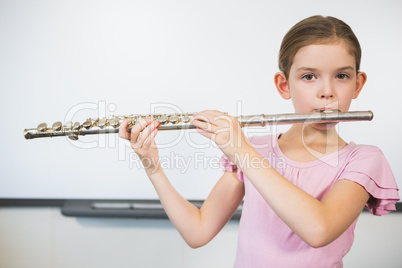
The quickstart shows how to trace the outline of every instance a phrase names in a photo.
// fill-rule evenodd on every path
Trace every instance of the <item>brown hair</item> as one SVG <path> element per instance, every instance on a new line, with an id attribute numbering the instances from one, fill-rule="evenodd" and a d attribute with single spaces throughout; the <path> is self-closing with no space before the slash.
<path id="1" fill-rule="evenodd" d="M 287 79 L 293 62 L 294 57 L 300 48 L 313 44 L 319 44 L 337 42 L 345 42 L 349 49 L 349 53 L 355 57 L 356 65 L 356 71 L 358 72 L 360 67 L 361 53 L 361 48 L 357 38 L 350 27 L 344 22 L 334 17 L 312 16 L 301 21 L 292 27 L 287 34 L 283 38 L 279 54 L 279 68 L 285 75 Z"/>

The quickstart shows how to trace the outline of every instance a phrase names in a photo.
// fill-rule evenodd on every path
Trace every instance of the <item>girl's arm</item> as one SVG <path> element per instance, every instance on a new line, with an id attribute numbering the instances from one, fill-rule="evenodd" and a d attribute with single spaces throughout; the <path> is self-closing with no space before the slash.
<path id="1" fill-rule="evenodd" d="M 284 222 L 304 241 L 312 247 L 321 247 L 330 243 L 340 236 L 358 217 L 369 199 L 369 195 L 365 189 L 357 183 L 347 180 L 339 180 L 320 202 L 316 199 L 293 184 L 281 175 L 273 168 L 269 164 L 265 159 L 254 150 L 250 150 L 239 154 L 240 159 L 249 153 L 249 158 L 260 159 L 254 163 L 261 163 L 260 167 L 255 166 L 251 169 L 248 165 L 240 166 L 243 172 L 269 205 Z"/>
<path id="2" fill-rule="evenodd" d="M 199 209 L 184 198 L 176 191 L 161 168 L 158 157 L 158 151 L 154 141 L 157 132 L 158 122 L 153 122 L 152 118 L 146 118 L 132 128 L 131 134 L 127 130 L 127 119 L 119 128 L 119 137 L 130 140 L 131 146 L 138 155 L 143 163 L 146 172 L 153 185 L 168 216 L 188 245 L 194 248 L 202 246 L 208 243 L 225 225 L 237 209 L 244 196 L 244 184 L 238 180 L 236 172 L 225 172 L 214 187 L 201 208 Z"/>
<path id="3" fill-rule="evenodd" d="M 214 141 L 230 160 L 234 162 L 243 172 L 273 210 L 300 238 L 313 247 L 320 247 L 329 244 L 342 234 L 356 219 L 361 212 L 370 196 L 365 189 L 356 183 L 346 180 L 338 181 L 321 202 L 293 184 L 276 171 L 250 144 L 244 135 L 238 123 L 234 118 L 216 111 L 206 111 L 194 116 L 192 124 L 197 125 L 199 133 Z M 253 162 L 242 161 L 246 159 Z"/>
<path id="4" fill-rule="evenodd" d="M 162 170 L 157 172 L 149 176 L 149 177 L 155 188 L 166 213 L 171 221 L 189 246 L 195 248 L 205 245 L 219 232 L 230 219 L 238 207 L 244 196 L 244 184 L 238 180 L 236 172 L 230 172 L 226 171 L 216 184 L 200 209 L 199 209 L 182 197 L 173 187 Z"/>

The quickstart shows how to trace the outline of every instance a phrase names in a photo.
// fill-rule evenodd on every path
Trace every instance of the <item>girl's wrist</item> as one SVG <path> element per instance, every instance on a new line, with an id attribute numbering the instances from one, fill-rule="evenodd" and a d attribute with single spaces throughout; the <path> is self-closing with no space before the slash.
<path id="1" fill-rule="evenodd" d="M 235 154 L 233 159 L 231 159 L 234 164 L 243 171 L 250 169 L 256 170 L 257 169 L 271 169 L 272 167 L 268 161 L 262 156 L 252 147 L 250 148 L 252 149 L 239 151 Z"/>
<path id="2" fill-rule="evenodd" d="M 158 166 L 151 169 L 152 168 L 148 168 L 145 170 L 148 177 L 151 181 L 152 181 L 162 176 L 163 176 L 164 172 L 160 165 L 158 165 Z"/>
<path id="3" fill-rule="evenodd" d="M 151 174 L 160 173 L 162 170 L 159 159 L 157 160 L 153 160 L 152 163 L 153 164 L 145 165 L 144 160 L 143 163 L 144 167 L 147 174 Z"/>
<path id="4" fill-rule="evenodd" d="M 243 146 L 239 148 L 238 149 L 231 152 L 224 152 L 227 157 L 236 165 L 241 168 L 241 166 L 247 164 L 249 161 L 251 157 L 251 155 L 254 155 L 254 148 L 250 146 Z"/>

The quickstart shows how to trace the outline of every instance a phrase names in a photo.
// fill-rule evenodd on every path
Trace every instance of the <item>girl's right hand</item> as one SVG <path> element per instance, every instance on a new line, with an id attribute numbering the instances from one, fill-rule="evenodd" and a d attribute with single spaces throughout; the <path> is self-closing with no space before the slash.
<path id="1" fill-rule="evenodd" d="M 119 130 L 119 137 L 130 141 L 130 144 L 134 151 L 139 157 L 143 164 L 148 174 L 150 172 L 152 173 L 158 170 L 160 167 L 158 150 L 156 145 L 154 139 L 157 134 L 159 125 L 160 124 L 158 121 L 154 121 L 152 117 L 146 117 L 148 118 L 142 119 L 138 122 L 132 127 L 131 132 L 128 129 L 128 119 L 124 120 L 124 122 L 120 125 Z"/>

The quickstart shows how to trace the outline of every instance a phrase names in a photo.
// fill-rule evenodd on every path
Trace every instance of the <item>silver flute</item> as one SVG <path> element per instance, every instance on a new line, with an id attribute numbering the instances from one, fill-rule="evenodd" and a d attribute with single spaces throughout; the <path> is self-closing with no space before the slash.
<path id="1" fill-rule="evenodd" d="M 24 138 L 29 139 L 51 137 L 67 136 L 73 140 L 77 140 L 79 136 L 99 134 L 103 134 L 118 133 L 120 124 L 128 118 L 128 126 L 129 130 L 138 121 L 151 115 L 155 120 L 160 122 L 159 130 L 169 130 L 192 129 L 197 128 L 190 123 L 194 113 L 186 113 L 184 114 L 166 114 L 144 115 L 113 116 L 93 119 L 89 118 L 83 123 L 69 121 L 63 124 L 61 121 L 56 122 L 49 128 L 46 123 L 39 124 L 38 127 L 24 130 Z M 331 123 L 353 121 L 371 121 L 373 117 L 372 111 L 357 111 L 343 112 L 336 110 L 323 109 L 307 114 L 301 114 L 291 113 L 268 115 L 252 115 L 235 117 L 238 121 L 241 127 L 255 126 L 278 125 L 301 123 Z"/>

